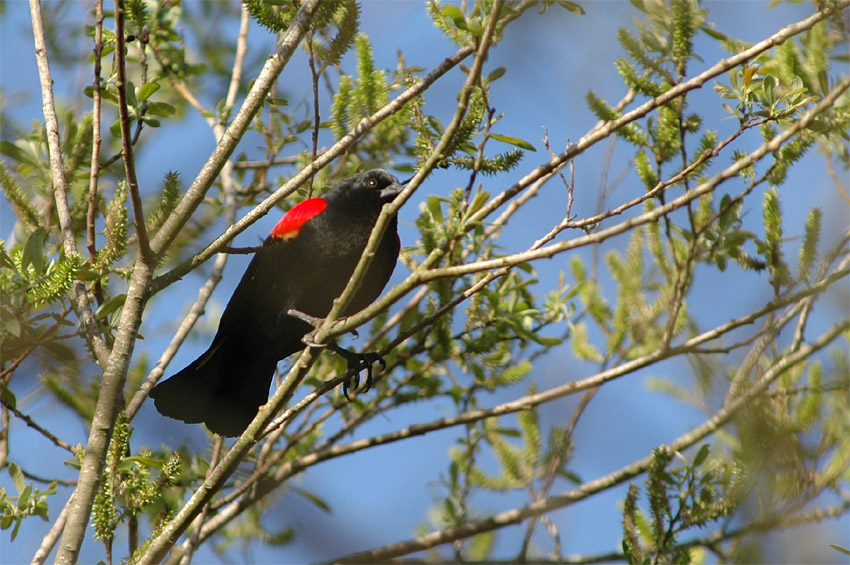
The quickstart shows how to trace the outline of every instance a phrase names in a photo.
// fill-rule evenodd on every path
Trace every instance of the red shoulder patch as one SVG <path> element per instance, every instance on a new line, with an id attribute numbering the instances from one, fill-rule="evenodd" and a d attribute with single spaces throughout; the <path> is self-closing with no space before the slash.
<path id="1" fill-rule="evenodd" d="M 327 205 L 325 199 L 317 197 L 306 200 L 298 204 L 289 210 L 272 230 L 270 234 L 273 237 L 289 240 L 297 236 L 300 230 L 304 224 L 324 211 Z"/>

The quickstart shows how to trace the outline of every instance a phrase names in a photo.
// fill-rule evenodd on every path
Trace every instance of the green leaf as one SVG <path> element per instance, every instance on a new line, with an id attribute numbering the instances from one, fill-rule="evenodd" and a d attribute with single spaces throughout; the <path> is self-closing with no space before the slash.
<path id="1" fill-rule="evenodd" d="M 430 196 L 427 201 L 427 205 L 430 212 L 435 221 L 442 223 L 443 217 L 441 206 L 443 199 L 437 196 Z"/>
<path id="2" fill-rule="evenodd" d="M 138 100 L 143 101 L 147 100 L 151 96 L 160 89 L 160 85 L 155 82 L 148 82 L 142 86 L 138 95 Z"/>
<path id="3" fill-rule="evenodd" d="M 120 120 L 115 120 L 113 124 L 110 127 L 110 133 L 113 137 L 121 139 L 121 127 Z"/>
<path id="4" fill-rule="evenodd" d="M 105 317 L 116 311 L 123 306 L 126 299 L 126 294 L 120 294 L 115 296 L 114 296 L 101 305 L 96 312 L 96 317 L 101 318 Z"/>
<path id="5" fill-rule="evenodd" d="M 492 82 L 502 77 L 506 72 L 506 67 L 498 67 L 492 71 L 488 74 L 486 78 L 488 82 Z"/>
<path id="6" fill-rule="evenodd" d="M 11 462 L 8 465 L 8 471 L 11 478 L 16 489 L 19 494 L 23 493 L 26 486 L 25 479 L 23 473 L 18 464 Z"/>
<path id="7" fill-rule="evenodd" d="M 34 167 L 39 167 L 39 161 L 33 158 L 31 153 L 11 142 L 3 140 L 5 141 L 0 141 L 0 153 L 18 162 L 28 164 Z"/>
<path id="8" fill-rule="evenodd" d="M 17 272 L 16 266 L 6 251 L 5 246 L 5 241 L 0 240 L 0 267 L 6 268 L 14 272 Z"/>
<path id="9" fill-rule="evenodd" d="M 16 407 L 16 398 L 13 392 L 4 384 L 0 381 L 0 397 L 3 401 L 3 403 L 14 408 Z"/>
<path id="10" fill-rule="evenodd" d="M 582 6 L 578 3 L 573 1 L 565 0 L 558 0 L 561 7 L 572 13 L 579 15 L 585 15 L 586 13 Z"/>
<path id="11" fill-rule="evenodd" d="M 64 460 L 63 463 L 64 465 L 74 469 L 79 470 L 81 469 L 81 464 L 79 459 L 75 457 Z"/>
<path id="12" fill-rule="evenodd" d="M 480 191 L 475 194 L 472 201 L 470 203 L 467 212 L 468 215 L 472 215 L 482 208 L 484 204 L 488 201 L 489 197 L 489 192 L 485 191 Z"/>
<path id="13" fill-rule="evenodd" d="M 132 81 L 128 81 L 127 88 L 126 87 L 127 103 L 128 107 L 133 108 L 138 107 L 138 102 L 136 98 L 136 87 Z"/>
<path id="14" fill-rule="evenodd" d="M 723 41 L 727 40 L 727 36 L 724 34 L 718 31 L 709 25 L 705 25 L 700 28 L 702 32 L 717 40 Z"/>
<path id="15" fill-rule="evenodd" d="M 332 510 L 328 504 L 322 499 L 317 495 L 301 488 L 295 487 L 294 490 L 300 495 L 315 505 L 320 509 L 329 514 L 332 513 Z"/>
<path id="16" fill-rule="evenodd" d="M 5 332 L 16 337 L 20 337 L 21 333 L 21 325 L 15 314 L 4 308 L 0 308 L 0 327 Z"/>
<path id="17" fill-rule="evenodd" d="M 172 116 L 176 113 L 176 109 L 172 105 L 162 102 L 153 102 L 148 105 L 147 112 L 150 115 L 164 117 Z"/>
<path id="18" fill-rule="evenodd" d="M 695 458 L 693 464 L 694 467 L 699 467 L 705 460 L 709 456 L 710 448 L 709 444 L 703 444 L 700 449 Z"/>
<path id="19" fill-rule="evenodd" d="M 452 4 L 448 4 L 441 7 L 440 11 L 442 15 L 451 19 L 452 19 L 456 27 L 463 30 L 469 29 L 468 28 L 465 17 L 459 7 Z"/>
<path id="20" fill-rule="evenodd" d="M 500 435 L 507 437 L 518 438 L 522 437 L 522 433 L 518 429 L 512 428 L 507 428 L 502 427 L 494 429 L 494 432 Z"/>
<path id="21" fill-rule="evenodd" d="M 531 151 L 536 151 L 535 147 L 528 142 L 522 139 L 516 137 L 499 134 L 490 134 L 490 138 L 506 143 Z"/>
<path id="22" fill-rule="evenodd" d="M 33 484 L 25 484 L 22 491 L 18 490 L 20 494 L 17 503 L 17 508 L 21 513 L 25 512 L 30 499 L 31 494 L 33 489 Z M 18 486 L 18 482 L 16 479 L 15 484 L 17 490 Z M 23 476 L 21 473 L 21 481 L 23 481 Z"/>
<path id="23" fill-rule="evenodd" d="M 12 532 L 10 537 L 12 542 L 13 541 L 14 541 L 18 533 L 20 527 L 22 523 L 22 519 L 18 519 L 15 524 L 15 526 Z"/>
<path id="24" fill-rule="evenodd" d="M 44 229 L 39 226 L 28 238 L 25 244 L 21 261 L 22 265 L 22 271 L 26 271 L 29 265 L 33 265 L 37 275 L 43 274 L 45 265 L 45 261 L 43 253 L 43 249 L 46 233 Z"/>
<path id="25" fill-rule="evenodd" d="M 155 469 L 160 470 L 164 467 L 163 461 L 151 457 L 137 456 L 130 456 L 125 458 L 124 457 L 124 461 L 138 463 L 147 467 Z"/>

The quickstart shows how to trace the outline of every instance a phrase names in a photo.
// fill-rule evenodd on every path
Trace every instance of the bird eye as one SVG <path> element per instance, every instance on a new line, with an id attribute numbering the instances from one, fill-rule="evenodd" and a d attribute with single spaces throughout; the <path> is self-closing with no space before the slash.
<path id="1" fill-rule="evenodd" d="M 367 186 L 370 188 L 375 188 L 377 185 L 377 180 L 373 179 L 369 179 L 367 182 Z"/>

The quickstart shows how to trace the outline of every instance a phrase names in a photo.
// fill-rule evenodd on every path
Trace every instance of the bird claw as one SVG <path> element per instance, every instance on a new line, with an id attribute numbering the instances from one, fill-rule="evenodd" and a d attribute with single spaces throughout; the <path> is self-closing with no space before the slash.
<path id="1" fill-rule="evenodd" d="M 374 352 L 358 353 L 344 349 L 333 342 L 325 344 L 319 344 L 312 339 L 320 325 L 324 322 L 324 318 L 318 318 L 295 309 L 289 309 L 286 314 L 301 320 L 313 326 L 314 330 L 304 335 L 301 341 L 309 346 L 318 348 L 326 347 L 345 358 L 348 364 L 348 371 L 353 371 L 351 378 L 343 383 L 343 391 L 347 400 L 352 401 L 349 391 L 357 392 L 360 387 L 360 372 L 366 370 L 365 388 L 360 392 L 364 393 L 370 390 L 373 378 L 373 366 L 377 361 L 381 366 L 381 371 L 386 370 L 387 364 L 380 354 Z M 359 336 L 355 330 L 351 330 L 355 337 Z"/>
<path id="2" fill-rule="evenodd" d="M 347 381 L 343 382 L 343 392 L 345 397 L 348 401 L 352 401 L 352 397 L 348 391 L 355 391 L 355 393 L 365 393 L 370 390 L 373 378 L 373 366 L 375 362 L 379 363 L 381 372 L 386 369 L 387 365 L 382 356 L 376 352 L 358 353 L 344 349 L 334 344 L 329 346 L 333 351 L 346 359 L 349 371 L 354 371 L 351 377 Z M 365 387 L 360 391 L 360 374 L 364 369 L 366 372 Z"/>

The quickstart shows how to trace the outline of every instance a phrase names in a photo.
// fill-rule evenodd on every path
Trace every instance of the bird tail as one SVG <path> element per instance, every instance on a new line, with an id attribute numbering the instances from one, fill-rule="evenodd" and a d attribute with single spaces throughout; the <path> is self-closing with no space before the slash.
<path id="1" fill-rule="evenodd" d="M 189 423 L 204 423 L 211 432 L 227 437 L 239 436 L 255 417 L 260 406 L 267 402 L 272 375 L 277 363 L 276 359 L 264 357 L 250 359 L 247 366 L 245 356 L 231 353 L 223 343 L 214 343 L 209 350 L 185 368 L 152 389 L 150 394 L 158 411 L 163 415 Z M 236 359 L 241 363 L 234 367 Z"/>

